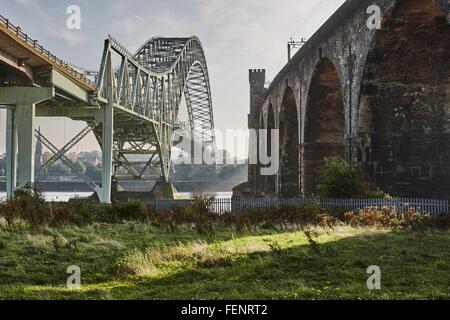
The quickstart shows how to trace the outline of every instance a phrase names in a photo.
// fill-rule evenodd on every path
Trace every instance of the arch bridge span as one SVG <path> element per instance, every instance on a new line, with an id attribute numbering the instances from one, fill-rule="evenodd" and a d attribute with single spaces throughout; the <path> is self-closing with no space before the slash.
<path id="1" fill-rule="evenodd" d="M 0 105 L 7 108 L 7 185 L 8 197 L 17 189 L 35 181 L 41 172 L 60 159 L 75 171 L 76 167 L 65 154 L 90 132 L 94 133 L 102 150 L 102 182 L 100 186 L 78 171 L 81 178 L 96 191 L 101 201 L 111 202 L 112 180 L 143 180 L 167 182 L 169 178 L 171 153 L 174 142 L 174 132 L 179 129 L 198 144 L 215 152 L 214 120 L 210 84 L 206 60 L 201 42 L 197 37 L 183 38 L 153 38 L 143 44 L 135 54 L 130 53 L 124 46 L 111 37 L 106 40 L 99 70 L 85 70 L 62 61 L 29 37 L 7 19 L 0 17 Z M 34 117 L 53 117 L 66 117 L 87 122 L 87 126 L 65 146 L 59 149 L 47 138 L 35 130 Z M 53 152 L 54 156 L 35 171 L 34 151 L 36 138 Z M 188 124 L 182 123 L 179 118 L 183 97 L 187 106 Z"/>
<path id="2" fill-rule="evenodd" d="M 251 128 L 280 128 L 280 171 L 274 177 L 259 177 L 259 165 L 250 166 L 248 183 L 242 188 L 251 193 L 274 193 L 284 197 L 315 194 L 317 190 L 318 175 L 325 157 L 340 156 L 351 162 L 362 165 L 373 184 L 392 195 L 405 196 L 450 197 L 450 1 L 444 0 L 347 0 L 318 30 L 275 77 L 268 88 L 265 87 L 265 70 L 250 70 L 251 101 L 249 123 Z M 372 7 L 377 6 L 381 13 L 381 29 L 369 28 L 367 22 L 373 14 Z"/>

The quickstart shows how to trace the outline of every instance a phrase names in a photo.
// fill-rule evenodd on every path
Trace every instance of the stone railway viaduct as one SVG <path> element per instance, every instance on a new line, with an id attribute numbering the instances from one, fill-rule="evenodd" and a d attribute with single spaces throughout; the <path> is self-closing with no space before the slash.
<path id="1" fill-rule="evenodd" d="M 249 193 L 275 194 L 284 197 L 314 194 L 317 185 L 318 171 L 325 156 L 341 156 L 354 163 L 359 163 L 365 168 L 370 179 L 383 190 L 393 195 L 406 196 L 450 197 L 450 0 L 348 0 L 337 11 L 305 44 L 265 89 L 265 70 L 250 70 L 251 109 L 249 116 L 249 128 L 279 129 L 280 172 L 274 176 L 260 176 L 260 165 L 250 165 L 248 182 L 235 189 Z M 367 21 L 370 16 L 366 11 L 370 5 L 378 5 L 382 14 L 382 28 L 377 30 L 368 28 Z"/>

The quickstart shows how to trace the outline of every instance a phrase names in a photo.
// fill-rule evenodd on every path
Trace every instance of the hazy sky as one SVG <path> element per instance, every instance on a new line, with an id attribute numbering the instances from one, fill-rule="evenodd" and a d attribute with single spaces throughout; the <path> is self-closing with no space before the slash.
<path id="1" fill-rule="evenodd" d="M 229 128 L 246 128 L 249 102 L 248 69 L 255 68 L 263 68 L 267 69 L 268 80 L 272 79 L 287 61 L 286 42 L 292 37 L 297 40 L 302 37 L 309 38 L 345 0 L 157 0 L 2 0 L 0 14 L 8 18 L 56 55 L 74 64 L 94 69 L 99 67 L 104 40 L 109 33 L 133 52 L 144 42 L 154 36 L 198 36 L 202 42 L 206 55 L 211 81 L 216 127 L 222 130 Z M 85 125 L 61 119 L 38 120 L 44 134 L 48 136 L 60 147 Z M 80 30 L 69 31 L 66 27 L 67 14 L 66 10 L 69 5 L 78 5 L 81 9 L 82 24 Z M 4 151 L 5 113 L 0 112 L 0 152 Z M 78 146 L 78 150 L 89 150 L 98 148 L 93 137 L 89 137 Z"/>

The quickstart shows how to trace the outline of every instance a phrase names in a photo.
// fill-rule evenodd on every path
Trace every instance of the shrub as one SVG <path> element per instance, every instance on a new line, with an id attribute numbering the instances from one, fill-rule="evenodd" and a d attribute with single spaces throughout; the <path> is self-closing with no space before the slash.
<path id="1" fill-rule="evenodd" d="M 36 185 L 32 185 L 30 184 L 23 188 L 15 191 L 13 198 L 6 206 L 5 219 L 7 216 L 11 223 L 17 218 L 27 221 L 33 229 L 38 229 L 48 224 L 52 220 L 50 208 L 46 202 L 43 195 L 39 190 Z"/>
<path id="2" fill-rule="evenodd" d="M 66 226 L 72 224 L 80 224 L 75 222 L 73 218 L 76 215 L 75 212 L 71 206 L 63 204 L 54 205 L 50 203 L 49 206 L 52 217 L 53 218 L 51 224 L 55 226 Z"/>
<path id="3" fill-rule="evenodd" d="M 327 212 L 318 204 L 306 204 L 297 207 L 297 223 L 301 225 L 302 225 L 313 222 L 318 215 L 324 214 Z"/>
<path id="4" fill-rule="evenodd" d="M 21 215 L 21 211 L 19 207 L 14 203 L 9 201 L 0 205 L 0 216 L 3 216 L 10 227 L 19 219 Z"/>
<path id="5" fill-rule="evenodd" d="M 432 227 L 438 219 L 429 215 L 420 213 L 413 210 L 409 210 L 404 213 L 400 213 L 395 210 L 395 208 L 389 207 L 385 207 L 381 209 L 371 208 L 360 209 L 357 213 L 351 212 L 347 212 L 343 214 L 343 220 L 347 223 L 353 226 L 361 226 L 385 228 L 404 229 L 402 228 L 420 229 Z"/>
<path id="6" fill-rule="evenodd" d="M 143 222 L 148 220 L 149 216 L 149 210 L 145 204 L 141 201 L 130 201 L 123 203 L 115 203 L 111 206 L 111 210 L 110 214 L 115 217 L 118 221 L 125 221 L 130 220 L 135 221 L 139 221 Z"/>
<path id="7" fill-rule="evenodd" d="M 340 221 L 335 217 L 331 215 L 327 214 L 318 214 L 315 219 L 317 224 L 317 225 L 323 228 L 328 228 L 332 229 L 337 226 L 339 225 Z"/>
<path id="8" fill-rule="evenodd" d="M 320 171 L 319 178 L 319 182 L 317 188 L 317 192 L 321 198 L 383 198 L 387 196 L 385 193 L 380 190 L 372 190 L 370 185 L 366 180 L 364 172 L 359 166 L 351 164 L 339 157 L 335 157 L 331 158 L 325 158 L 325 163 Z"/>
<path id="9" fill-rule="evenodd" d="M 186 208 L 185 214 L 189 221 L 193 223 L 197 232 L 200 236 L 204 236 L 209 237 L 213 236 L 215 232 L 214 224 L 217 218 L 214 214 L 210 211 L 209 206 L 214 199 L 215 198 L 206 198 L 196 197 L 193 203 L 190 207 Z"/>

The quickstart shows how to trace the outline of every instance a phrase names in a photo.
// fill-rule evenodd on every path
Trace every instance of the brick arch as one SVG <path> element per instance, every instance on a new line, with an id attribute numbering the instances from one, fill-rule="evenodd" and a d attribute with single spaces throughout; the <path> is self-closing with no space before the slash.
<path id="1" fill-rule="evenodd" d="M 284 93 L 280 109 L 279 118 L 279 152 L 280 158 L 279 187 L 278 192 L 281 197 L 297 197 L 300 193 L 300 189 L 299 142 L 299 126 L 297 106 L 294 91 L 289 87 L 287 87 Z"/>
<path id="2" fill-rule="evenodd" d="M 364 163 L 373 181 L 384 190 L 394 195 L 423 196 L 450 196 L 450 148 L 444 146 L 450 146 L 450 26 L 443 11 L 434 0 L 401 0 L 384 16 L 382 28 L 376 32 L 368 55 L 361 85 L 359 109 L 359 128 L 360 144 L 358 155 L 359 161 Z"/>
<path id="3" fill-rule="evenodd" d="M 318 63 L 313 74 L 309 87 L 305 117 L 304 142 L 302 146 L 303 164 L 303 192 L 308 195 L 316 193 L 319 171 L 323 163 L 324 157 L 337 156 L 345 157 L 345 123 L 343 95 L 340 78 L 337 70 L 331 61 L 327 58 L 323 58 Z"/>

